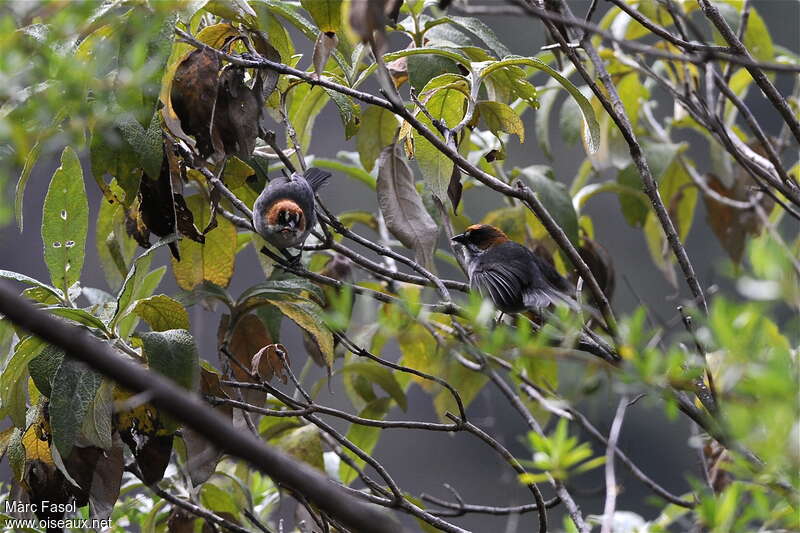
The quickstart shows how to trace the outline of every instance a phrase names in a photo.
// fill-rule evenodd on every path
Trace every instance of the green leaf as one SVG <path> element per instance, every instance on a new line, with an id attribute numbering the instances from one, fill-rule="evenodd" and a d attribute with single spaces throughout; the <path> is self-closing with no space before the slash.
<path id="1" fill-rule="evenodd" d="M 542 203 L 558 224 L 563 229 L 570 240 L 576 247 L 580 245 L 577 215 L 566 187 L 561 183 L 554 180 L 552 174 L 552 170 L 548 167 L 540 165 L 533 165 L 519 170 Z"/>
<path id="2" fill-rule="evenodd" d="M 361 126 L 356 137 L 356 144 L 362 166 L 369 172 L 373 169 L 382 149 L 393 142 L 399 125 L 396 116 L 390 111 L 380 106 L 369 106 L 363 114 Z"/>
<path id="3" fill-rule="evenodd" d="M 594 153 L 599 146 L 600 132 L 600 127 L 591 104 L 575 85 L 557 71 L 537 58 L 527 57 L 512 57 L 504 60 L 490 63 L 480 71 L 480 77 L 485 78 L 496 70 L 510 66 L 529 66 L 545 72 L 564 87 L 579 105 L 586 127 L 584 134 L 584 140 L 588 152 Z"/>
<path id="4" fill-rule="evenodd" d="M 136 304 L 134 311 L 140 317 L 145 320 L 153 331 L 163 331 L 173 329 L 183 329 L 188 330 L 190 326 L 188 313 L 182 304 L 166 295 L 160 294 L 151 297 L 139 300 Z"/>
<path id="5" fill-rule="evenodd" d="M 342 0 L 301 0 L 302 7 L 308 11 L 317 26 L 321 32 L 339 32 L 341 28 L 341 10 Z"/>
<path id="6" fill-rule="evenodd" d="M 49 409 L 53 443 L 63 457 L 68 457 L 71 452 L 88 407 L 93 400 L 102 381 L 102 377 L 90 369 L 86 364 L 65 356 L 53 380 Z"/>
<path id="7" fill-rule="evenodd" d="M 50 183 L 43 207 L 42 236 L 44 247 L 44 256 L 53 284 L 61 289 L 66 294 L 69 287 L 79 280 L 84 261 L 86 236 L 88 229 L 88 205 L 83 182 L 83 173 L 77 156 L 71 148 L 66 147 L 61 155 L 61 165 L 55 172 Z"/>
<path id="8" fill-rule="evenodd" d="M 466 368 L 452 357 L 444 364 L 444 372 L 440 375 L 457 390 L 465 408 L 469 406 L 488 381 L 488 377 L 481 373 Z M 448 412 L 458 415 L 458 406 L 452 394 L 448 389 L 441 387 L 434 397 L 434 407 L 439 418 L 443 421 L 449 421 L 444 414 Z"/>
<path id="9" fill-rule="evenodd" d="M 540 101 L 540 106 L 535 116 L 534 130 L 539 145 L 546 157 L 552 159 L 550 139 L 550 123 L 549 118 L 557 98 L 560 93 L 556 90 L 558 87 L 558 83 L 555 79 L 551 79 L 546 84 L 544 88 L 539 90 L 541 94 Z M 561 73 L 567 79 L 574 71 L 574 66 L 568 64 Z"/>
<path id="10" fill-rule="evenodd" d="M 34 357 L 28 364 L 28 371 L 37 389 L 45 396 L 50 397 L 52 394 L 52 383 L 64 357 L 64 351 L 52 345 L 45 345 L 39 354 Z"/>
<path id="11" fill-rule="evenodd" d="M 360 128 L 360 106 L 354 103 L 352 98 L 348 96 L 333 90 L 325 89 L 326 93 L 335 104 L 339 112 L 342 123 L 344 126 L 345 139 L 349 139 L 353 136 L 356 135 Z"/>
<path id="12" fill-rule="evenodd" d="M 304 153 L 307 152 L 310 143 L 315 121 L 317 117 L 329 99 L 328 94 L 322 87 L 303 84 L 290 89 L 291 100 L 289 105 L 288 114 L 289 122 L 295 129 L 298 142 Z"/>
<path id="13" fill-rule="evenodd" d="M 649 201 L 645 195 L 644 199 L 639 196 L 628 194 L 624 194 L 620 191 L 618 197 L 622 213 L 628 223 L 634 227 L 643 227 L 649 210 Z M 637 168 L 633 163 L 620 171 L 617 176 L 617 182 L 626 189 L 641 192 L 641 179 Z"/>
<path id="14" fill-rule="evenodd" d="M 96 181 L 101 180 L 107 174 L 113 177 L 119 188 L 115 195 L 124 202 L 126 207 L 131 205 L 136 198 L 142 174 L 136 170 L 141 168 L 139 161 L 135 152 L 120 135 L 114 127 L 104 132 L 98 127 L 92 132 L 90 151 L 90 158 L 92 175 Z"/>
<path id="15" fill-rule="evenodd" d="M 17 343 L 13 354 L 7 361 L 0 377 L 0 413 L 2 417 L 9 416 L 16 427 L 26 428 L 26 412 L 25 397 L 27 382 L 28 363 L 41 352 L 46 343 L 35 337 L 26 337 Z"/>
<path id="16" fill-rule="evenodd" d="M 328 159 L 324 159 L 314 158 L 314 165 L 320 168 L 324 168 L 345 174 L 365 184 L 374 190 L 376 186 L 376 179 L 364 170 L 353 165 L 349 165 L 340 161 Z"/>
<path id="17" fill-rule="evenodd" d="M 23 274 L 6 270 L 0 270 L 0 279 L 3 279 L 20 282 L 30 286 L 40 288 L 54 296 L 60 301 L 63 299 L 63 295 L 60 290 Z"/>
<path id="18" fill-rule="evenodd" d="M 353 423 L 348 431 L 346 438 L 367 454 L 371 454 L 379 439 L 381 434 L 381 428 L 362 425 Z M 360 417 L 378 420 L 382 420 L 388 412 L 392 401 L 388 398 L 380 398 L 368 404 L 359 414 Z M 340 477 L 343 483 L 348 485 L 354 481 L 359 474 L 344 462 L 340 462 Z M 345 449 L 345 453 L 347 453 L 359 467 L 363 468 L 365 462 L 354 454 L 349 450 Z"/>
<path id="19" fill-rule="evenodd" d="M 137 120 L 132 113 L 120 112 L 115 121 L 115 125 L 124 139 L 137 156 L 139 165 L 147 175 L 153 178 L 159 176 L 163 158 L 163 144 L 160 117 L 158 111 L 153 115 L 149 125 L 146 130 Z"/>
<path id="20" fill-rule="evenodd" d="M 26 186 L 28 180 L 41 152 L 41 141 L 37 139 L 36 143 L 32 147 L 25 160 L 24 165 L 16 186 L 15 199 L 15 210 L 17 225 L 20 232 L 22 232 L 24 227 L 23 222 L 23 203 Z"/>
<path id="21" fill-rule="evenodd" d="M 407 408 L 407 399 L 403 390 L 390 369 L 373 362 L 357 361 L 348 364 L 343 367 L 340 372 L 345 373 L 353 373 L 364 377 L 369 381 L 378 385 L 399 405 L 404 412 Z"/>
<path id="22" fill-rule="evenodd" d="M 232 276 L 234 264 L 237 239 L 235 226 L 226 219 L 218 215 L 217 220 L 218 226 L 205 235 L 205 243 L 201 244 L 189 239 L 182 239 L 179 243 L 181 262 L 172 258 L 173 273 L 179 286 L 186 290 L 190 290 L 204 281 L 208 281 L 223 287 L 227 286 Z M 210 221 L 211 213 L 208 201 L 201 195 L 194 195 L 186 199 L 187 205 L 194 215 L 195 224 L 199 227 L 206 227 Z"/>
<path id="23" fill-rule="evenodd" d="M 110 334 L 104 322 L 95 316 L 83 309 L 75 308 L 69 308 L 58 306 L 54 306 L 52 307 L 45 307 L 43 310 L 60 317 L 66 318 L 83 325 L 100 330 L 103 334 Z"/>
<path id="24" fill-rule="evenodd" d="M 431 193 L 444 203 L 448 201 L 447 191 L 453 171 L 453 161 L 440 151 L 429 141 L 415 132 L 414 134 L 415 154 L 420 170 Z M 465 114 L 464 106 L 468 97 L 460 89 L 453 87 L 448 86 L 439 89 L 424 102 L 432 117 L 443 122 L 449 127 L 453 127 L 459 123 Z M 424 115 L 419 115 L 419 120 L 435 133 L 438 137 L 443 138 L 432 124 L 430 119 Z"/>
<path id="25" fill-rule="evenodd" d="M 271 304 L 279 309 L 281 313 L 296 323 L 296 324 L 309 333 L 317 345 L 329 368 L 333 365 L 334 353 L 333 335 L 326 326 L 323 318 L 324 312 L 320 306 L 310 301 L 305 301 L 301 300 L 291 301 L 270 300 Z"/>
<path id="26" fill-rule="evenodd" d="M 200 370 L 198 353 L 192 336 L 186 329 L 175 329 L 158 332 L 150 332 L 142 334 L 143 349 L 150 368 L 155 371 L 169 378 L 182 387 L 192 391 L 197 390 L 199 383 Z"/>
<path id="27" fill-rule="evenodd" d="M 167 266 L 162 266 L 150 272 L 145 276 L 133 295 L 132 303 L 125 315 L 119 320 L 118 325 L 119 335 L 123 338 L 128 337 L 135 329 L 139 321 L 139 316 L 132 312 L 139 300 L 150 297 L 159 285 L 166 271 Z"/>
<path id="28" fill-rule="evenodd" d="M 477 18 L 471 17 L 451 16 L 445 17 L 454 25 L 462 28 L 476 35 L 479 39 L 485 43 L 498 59 L 502 59 L 512 54 L 507 47 L 502 43 L 492 29 L 483 22 Z"/>
<path id="29" fill-rule="evenodd" d="M 117 297 L 117 308 L 114 316 L 109 324 L 109 328 L 113 329 L 119 320 L 130 312 L 129 308 L 135 301 L 135 296 L 140 289 L 147 275 L 147 270 L 150 264 L 152 253 L 162 246 L 175 241 L 177 237 L 174 235 L 158 241 L 140 255 L 134 262 L 124 281 Z"/>
<path id="30" fill-rule="evenodd" d="M 322 441 L 319 428 L 312 424 L 306 424 L 299 428 L 293 429 L 282 433 L 275 443 L 275 445 L 297 459 L 306 463 L 324 472 L 324 465 Z"/>
<path id="31" fill-rule="evenodd" d="M 95 230 L 95 244 L 100 262 L 106 281 L 111 289 L 118 290 L 129 269 L 129 265 L 134 255 L 137 245 L 134 239 L 128 237 L 126 230 L 126 220 L 125 207 L 119 202 L 110 202 L 103 198 L 100 202 L 100 206 Z M 116 197 L 124 194 L 116 182 L 112 181 L 107 187 Z"/>
<path id="32" fill-rule="evenodd" d="M 481 101 L 476 105 L 481 117 L 485 122 L 490 131 L 496 135 L 502 132 L 517 135 L 521 143 L 524 143 L 525 133 L 522 121 L 515 111 L 507 105 L 499 102 L 489 101 Z"/>
<path id="33" fill-rule="evenodd" d="M 103 380 L 92 400 L 87 407 L 82 426 L 76 442 L 80 446 L 91 445 L 106 450 L 111 449 L 113 445 L 112 438 L 113 392 L 114 384 L 108 380 Z"/>

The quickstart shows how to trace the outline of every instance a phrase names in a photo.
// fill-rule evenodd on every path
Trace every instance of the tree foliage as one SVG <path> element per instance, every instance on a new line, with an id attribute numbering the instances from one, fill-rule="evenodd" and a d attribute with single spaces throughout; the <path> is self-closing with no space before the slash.
<path id="1" fill-rule="evenodd" d="M 541 531 L 548 526 L 544 506 L 565 505 L 569 518 L 550 530 L 665 531 L 690 523 L 711 531 L 797 530 L 800 454 L 797 368 L 800 297 L 800 202 L 797 124 L 780 107 L 798 113 L 798 55 L 774 42 L 762 17 L 748 2 L 668 2 L 615 0 L 596 25 L 562 7 L 547 11 L 534 2 L 489 5 L 542 20 L 556 44 L 526 56 L 513 55 L 487 17 L 424 0 L 215 0 L 185 3 L 128 1 L 2 8 L 0 119 L 5 165 L 18 175 L 13 196 L 0 201 L 0 220 L 25 226 L 26 186 L 38 160 L 61 156 L 42 207 L 43 256 L 50 280 L 0 269 L 37 306 L 113 345 L 119 357 L 134 360 L 210 402 L 242 432 L 251 432 L 371 500 L 414 517 L 423 530 L 464 531 L 470 524 L 449 517 L 478 512 L 472 504 L 423 498 L 402 489 L 372 454 L 390 428 L 465 433 L 480 437 L 531 493 L 531 506 L 497 506 L 494 515 L 534 511 Z M 278 505 L 287 496 L 298 502 L 297 531 L 345 530 L 301 494 L 222 454 L 198 434 L 61 350 L 0 319 L 0 414 L 9 424 L 0 441 L 13 475 L 3 497 L 77 504 L 83 517 L 113 519 L 113 530 L 182 531 L 208 525 L 277 531 Z M 498 317 L 463 281 L 440 277 L 464 264 L 461 252 L 442 241 L 478 222 L 491 224 L 538 252 L 581 288 L 586 314 L 559 307 L 543 318 Z M 617 432 L 629 400 L 645 393 L 670 416 L 688 416 L 697 427 L 702 470 L 692 474 L 687 494 L 673 495 L 638 469 L 618 446 L 618 434 L 599 432 L 577 408 L 605 382 L 621 396 Z M 334 215 L 320 196 L 320 221 L 299 264 L 288 263 L 252 231 L 253 202 L 270 177 L 316 165 L 357 184 L 375 201 Z M 690 288 L 670 322 L 656 326 L 647 307 L 616 316 L 608 303 L 617 282 L 612 260 L 594 230 L 587 204 L 605 192 L 615 196 L 624 219 L 648 245 L 642 268 L 657 267 L 676 290 Z M 484 390 L 513 406 L 529 427 L 530 457 L 516 457 L 469 418 L 471 402 Z M 699 285 L 682 242 L 706 223 L 729 257 L 722 266 L 732 283 L 714 294 Z M 628 467 L 658 500 L 658 513 L 650 521 L 615 506 L 614 467 Z M 605 468 L 607 497 L 604 516 L 582 516 L 570 493 L 586 471 Z M 193 305 L 213 309 L 219 319 L 216 361 L 200 361 L 190 318 Z M 246 248 L 258 254 L 265 278 L 236 295 L 227 288 Z M 306 359 L 326 369 L 328 385 L 344 391 L 353 409 L 335 410 L 317 400 L 326 380 L 308 384 Z M 600 362 L 574 347 L 579 334 L 590 329 L 622 357 L 618 368 Z M 785 120 L 769 137 L 743 101 L 760 90 Z M 556 175 L 550 165 L 556 128 L 565 144 L 583 147 L 572 176 Z M 405 420 L 410 388 L 419 387 L 429 397 L 438 421 Z M 354 152 L 310 154 L 312 137 L 333 134 L 350 139 Z M 104 289 L 81 282 L 84 258 L 95 249 L 105 277 Z M 516 145 L 538 144 L 544 158 L 514 167 L 507 152 Z M 296 325 L 308 353 L 288 353 L 281 341 L 284 322 Z M 502 197 L 503 206 L 489 211 L 464 207 L 462 197 Z M 791 97 L 771 94 L 772 78 L 794 72 Z M 99 213 L 90 213 L 86 190 L 88 175 L 103 195 Z M 686 133 L 710 154 L 710 165 L 690 158 Z M 342 127 L 315 122 L 325 108 L 335 108 Z M 180 292 L 163 294 L 163 276 L 173 275 Z M 169 267 L 152 268 L 153 257 L 172 255 Z M 699 37 L 685 34 L 699 21 L 705 24 Z M 349 425 L 342 433 L 328 423 L 338 418 Z M 539 487 L 558 498 L 545 503 Z"/>

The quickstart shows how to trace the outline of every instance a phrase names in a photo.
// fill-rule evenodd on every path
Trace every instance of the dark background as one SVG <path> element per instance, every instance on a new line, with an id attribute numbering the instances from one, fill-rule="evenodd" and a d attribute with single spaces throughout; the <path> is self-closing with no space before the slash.
<path id="1" fill-rule="evenodd" d="M 491 449 L 470 434 L 449 434 L 406 430 L 385 430 L 374 453 L 402 488 L 416 495 L 424 491 L 449 500 L 453 498 L 441 485 L 448 482 L 460 492 L 467 503 L 506 505 L 530 503 L 530 494 L 516 480 L 513 471 Z M 616 195 L 606 193 L 591 199 L 584 209 L 594 222 L 596 240 L 611 253 L 617 275 L 617 288 L 612 303 L 616 313 L 622 316 L 638 306 L 638 297 L 674 331 L 678 329 L 675 308 L 689 293 L 681 279 L 676 291 L 651 262 L 641 229 L 631 228 L 622 217 Z M 688 480 L 700 478 L 696 451 L 689 447 L 690 431 L 685 419 L 667 420 L 659 398 L 647 397 L 628 410 L 619 445 L 643 470 L 669 490 L 681 495 L 689 488 Z M 25 230 L 21 234 L 12 223 L 0 229 L 0 268 L 15 271 L 43 280 L 49 279 L 43 259 L 40 229 L 42 203 L 62 146 L 55 140 L 34 170 L 25 195 Z M 521 146 L 515 136 L 507 142 L 509 155 L 507 167 L 550 163 L 560 181 L 569 184 L 585 155 L 581 147 L 565 146 L 557 132 L 559 103 L 551 116 L 552 163 L 543 156 L 533 135 L 534 110 L 524 112 L 527 142 Z M 528 428 L 491 385 L 487 385 L 469 408 L 470 418 L 508 447 L 519 458 L 530 458 L 523 441 Z M 733 291 L 720 268 L 726 256 L 707 225 L 704 203 L 698 200 L 693 227 L 685 245 L 703 287 L 710 292 L 716 290 Z M 799 53 L 800 2 L 792 0 L 752 0 L 752 4 L 764 18 L 775 42 Z M 496 16 L 482 18 L 514 54 L 535 55 L 544 43 L 543 24 L 525 17 Z M 355 138 L 345 142 L 341 123 L 334 106 L 330 103 L 317 119 L 309 154 L 333 159 L 340 150 L 355 151 Z M 334 183 L 323 191 L 328 206 L 336 212 L 355 209 L 377 210 L 373 191 L 342 176 L 334 176 Z M 616 508 L 635 512 L 654 520 L 661 505 L 649 505 L 650 492 L 618 465 L 618 478 L 623 488 Z M 518 517 L 467 516 L 453 521 L 475 532 L 530 531 L 535 525 L 535 512 Z M 220 315 L 193 307 L 190 311 L 193 331 L 202 356 L 217 365 L 215 334 Z M 571 487 L 586 514 L 602 514 L 604 492 L 601 468 L 575 481 Z M 608 385 L 579 407 L 606 434 L 617 402 L 613 385 Z M 237 257 L 236 270 L 229 289 L 234 296 L 264 277 L 251 246 Z M 475 222 L 502 203 L 500 196 L 484 188 L 475 188 L 464 194 L 464 213 Z M 753 85 L 746 100 L 768 134 L 777 135 L 781 124 L 777 113 Z M 90 224 L 82 284 L 108 290 L 99 263 L 94 242 L 94 226 Z M 410 388 L 408 413 L 395 412 L 391 416 L 435 421 L 430 397 L 414 386 Z M 305 353 L 295 326 L 286 325 L 282 337 L 298 372 L 305 360 Z M 674 140 L 690 140 L 690 153 L 702 173 L 709 169 L 707 144 L 693 137 L 680 138 L 676 132 Z M 88 174 L 88 160 L 83 160 L 92 221 L 97 215 L 101 195 Z M 324 391 L 319 400 L 336 407 L 352 409 L 336 379 L 332 396 Z M 306 54 L 299 67 L 309 66 L 311 45 L 302 36 L 294 35 L 296 47 Z M 156 291 L 174 295 L 178 289 L 170 272 Z M 788 95 L 793 81 L 789 75 L 779 75 L 775 81 L 781 94 Z M 581 368 L 562 365 L 562 389 Z M 671 112 L 671 103 L 657 93 L 653 96 L 662 100 L 657 116 Z M 166 249 L 157 252 L 153 268 L 170 261 Z M 582 16 L 589 6 L 587 2 L 570 2 L 577 16 Z M 549 512 L 552 525 L 560 524 L 563 505 Z M 461 274 L 444 266 L 439 274 L 461 280 Z M 608 5 L 601 0 L 594 20 L 599 22 Z M 11 175 L 5 198 L 12 198 L 16 175 Z M 306 383 L 311 384 L 324 375 L 315 368 Z M 392 346 L 382 354 L 392 360 L 399 355 Z M 796 233 L 799 227 L 784 224 L 782 230 Z M 396 50 L 405 46 L 404 40 L 393 41 Z M 3 478 L 7 480 L 7 466 L 3 463 Z M 547 498 L 551 489 L 541 484 Z M 605 451 L 594 445 L 596 455 Z M 342 430 L 346 425 L 333 421 Z"/>

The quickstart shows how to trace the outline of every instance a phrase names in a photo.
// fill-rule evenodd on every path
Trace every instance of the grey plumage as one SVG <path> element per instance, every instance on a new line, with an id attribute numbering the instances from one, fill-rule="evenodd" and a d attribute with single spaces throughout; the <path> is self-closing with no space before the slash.
<path id="1" fill-rule="evenodd" d="M 295 173 L 288 177 L 283 176 L 275 177 L 268 183 L 255 202 L 253 223 L 256 230 L 263 238 L 278 248 L 282 249 L 299 246 L 303 243 L 316 223 L 315 200 L 314 193 L 323 186 L 331 175 L 330 173 L 316 168 L 310 168 L 302 175 Z M 274 213 L 273 209 L 278 209 L 280 213 Z"/>

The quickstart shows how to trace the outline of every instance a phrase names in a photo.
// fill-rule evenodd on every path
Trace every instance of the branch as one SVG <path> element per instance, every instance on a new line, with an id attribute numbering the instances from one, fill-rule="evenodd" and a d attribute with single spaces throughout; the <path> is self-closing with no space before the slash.
<path id="1" fill-rule="evenodd" d="M 324 78 L 319 78 L 310 73 L 258 56 L 254 59 L 247 58 L 223 52 L 198 41 L 177 27 L 174 32 L 188 43 L 198 48 L 208 50 L 233 63 L 251 68 L 266 68 L 277 72 L 294 76 L 308 83 L 321 86 L 347 95 L 367 103 L 388 109 L 405 119 L 417 131 L 464 171 L 491 188 L 511 198 L 516 198 L 525 202 L 541 221 L 554 240 L 573 264 L 581 277 L 586 281 L 599 307 L 608 328 L 612 333 L 616 332 L 616 321 L 607 299 L 590 270 L 564 232 L 532 191 L 526 187 L 512 187 L 475 166 L 423 124 L 405 106 L 396 106 L 385 99 L 341 85 Z M 393 258 L 413 268 L 419 265 L 397 253 Z M 365 239 L 366 243 L 360 242 L 366 246 L 378 246 Z M 426 277 L 425 273 L 419 272 Z"/>
<path id="2" fill-rule="evenodd" d="M 397 532 L 396 524 L 386 514 L 353 498 L 332 484 L 331 480 L 309 466 L 266 444 L 249 433 L 236 430 L 231 423 L 201 400 L 199 396 L 184 391 L 168 379 L 122 358 L 112 349 L 80 328 L 68 325 L 40 310 L 12 291 L 4 282 L 0 287 L 0 312 L 10 321 L 22 329 L 63 350 L 76 359 L 133 392 L 149 394 L 152 405 L 182 422 L 186 426 L 202 434 L 214 445 L 225 452 L 246 461 L 280 483 L 289 486 L 308 497 L 315 505 L 346 525 L 358 531 L 381 533 Z"/>
<path id="3" fill-rule="evenodd" d="M 609 436 L 606 453 L 605 477 L 606 495 L 603 518 L 601 529 L 601 533 L 613 533 L 613 520 L 615 512 L 618 489 L 616 481 L 614 466 L 614 458 L 616 453 L 617 443 L 628 402 L 627 395 L 623 395 L 620 399 L 612 424 Z"/>
<path id="4" fill-rule="evenodd" d="M 776 88 L 763 72 L 764 67 L 755 64 L 752 56 L 745 46 L 722 17 L 717 7 L 712 4 L 707 0 L 697 0 L 699 6 L 704 14 L 716 27 L 722 36 L 736 53 L 748 61 L 743 64 L 762 91 L 781 115 L 796 139 L 800 144 L 800 122 Z"/>

